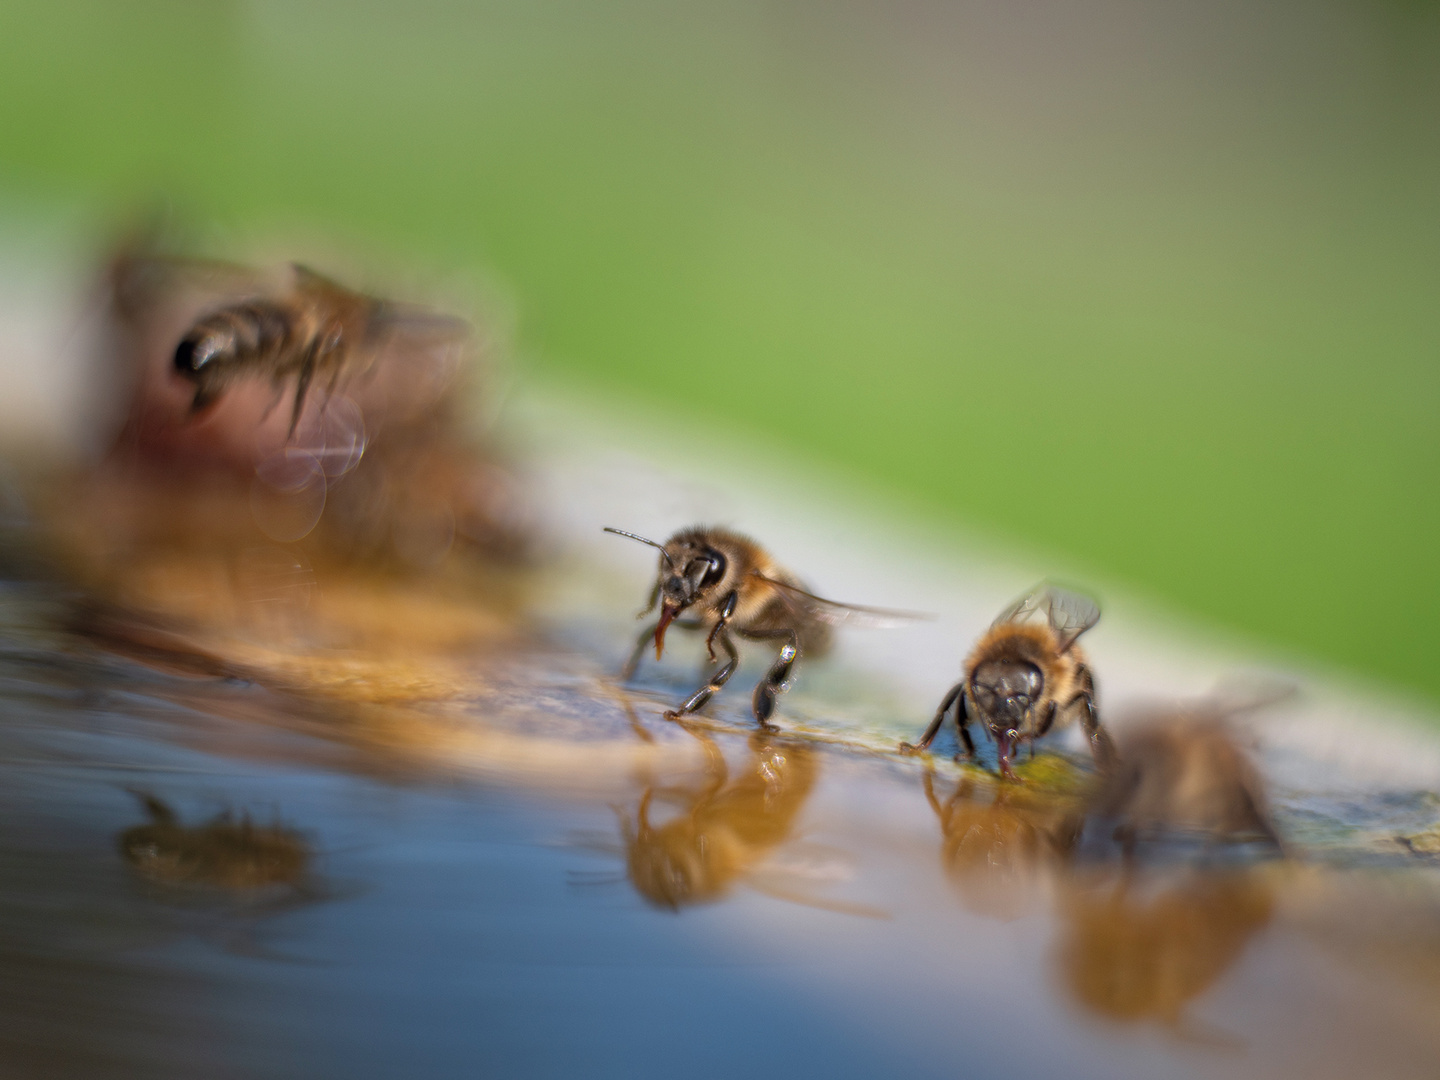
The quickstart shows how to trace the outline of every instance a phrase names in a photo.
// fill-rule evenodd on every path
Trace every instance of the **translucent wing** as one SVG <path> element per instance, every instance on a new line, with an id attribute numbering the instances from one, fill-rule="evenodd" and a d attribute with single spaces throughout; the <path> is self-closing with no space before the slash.
<path id="1" fill-rule="evenodd" d="M 1059 637 L 1061 652 L 1067 650 L 1079 636 L 1098 622 L 1100 615 L 1099 607 L 1091 598 L 1045 583 L 1025 595 L 1000 614 L 992 625 L 1027 621 L 1036 615 L 1043 615 Z"/>
<path id="2" fill-rule="evenodd" d="M 777 587 L 788 604 L 804 611 L 816 620 L 833 625 L 845 624 L 883 628 L 891 628 L 919 620 L 934 619 L 932 614 L 845 604 L 825 599 L 809 592 L 791 583 L 773 578 L 752 570 L 753 576 Z"/>
<path id="3" fill-rule="evenodd" d="M 334 302 L 360 304 L 367 310 L 372 333 L 390 335 L 420 341 L 457 342 L 469 337 L 474 330 L 467 320 L 437 311 L 419 304 L 381 299 L 350 289 L 300 263 L 291 263 L 296 287 L 301 291 L 330 297 Z"/>

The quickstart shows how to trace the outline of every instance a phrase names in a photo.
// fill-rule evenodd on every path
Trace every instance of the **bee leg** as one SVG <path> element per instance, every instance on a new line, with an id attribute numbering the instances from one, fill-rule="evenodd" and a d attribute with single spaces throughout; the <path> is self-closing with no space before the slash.
<path id="1" fill-rule="evenodd" d="M 706 645 L 709 658 L 712 662 L 716 660 L 714 648 L 714 641 L 717 635 L 723 631 L 729 619 L 733 614 L 738 600 L 737 592 L 731 591 L 722 602 L 718 620 L 706 640 Z"/>
<path id="2" fill-rule="evenodd" d="M 262 414 L 259 422 L 263 424 L 278 405 L 283 398 L 284 388 L 283 382 L 277 380 L 274 384 L 275 392 L 274 396 Z"/>
<path id="3" fill-rule="evenodd" d="M 646 606 L 636 615 L 636 619 L 641 619 L 654 610 L 659 600 L 661 589 L 661 584 L 658 577 L 649 596 Z"/>
<path id="4" fill-rule="evenodd" d="M 1077 672 L 1081 689 L 1066 703 L 1068 708 L 1080 702 L 1084 707 L 1080 715 L 1081 726 L 1089 741 L 1097 765 L 1106 772 L 1115 765 L 1116 757 L 1113 743 L 1108 733 L 1100 722 L 1094 700 L 1094 682 L 1088 667 L 1081 665 Z"/>
<path id="5" fill-rule="evenodd" d="M 1034 734 L 1029 740 L 1029 760 L 1033 761 L 1035 756 L 1035 745 L 1037 741 L 1045 736 L 1051 728 L 1058 711 L 1058 706 L 1056 702 L 1051 700 L 1042 716 Z"/>
<path id="6" fill-rule="evenodd" d="M 968 728 L 968 720 L 965 714 L 965 699 L 963 693 L 959 700 L 959 706 L 957 710 L 957 726 L 961 740 L 965 748 L 965 756 L 972 761 L 975 756 L 975 747 Z"/>
<path id="7" fill-rule="evenodd" d="M 773 714 L 777 696 L 787 688 L 785 684 L 799 655 L 798 638 L 794 629 L 781 629 L 772 631 L 748 632 L 743 635 L 751 640 L 786 639 L 775 661 L 762 681 L 756 686 L 752 699 L 752 710 L 760 727 L 769 727 L 769 717 Z"/>
<path id="8" fill-rule="evenodd" d="M 969 735 L 965 718 L 965 708 L 963 695 L 964 683 L 961 682 L 952 687 L 940 704 L 932 721 L 916 744 L 902 742 L 899 748 L 900 752 L 907 754 L 922 752 L 928 748 L 938 733 L 951 706 L 957 706 L 957 724 L 968 753 L 973 756 L 974 751 L 973 742 Z"/>
<path id="9" fill-rule="evenodd" d="M 1037 727 L 1034 739 L 1043 738 L 1052 727 L 1058 711 L 1058 704 L 1051 700 Z M 1033 751 L 1033 739 L 1031 745 Z"/>
<path id="10" fill-rule="evenodd" d="M 313 376 L 317 359 L 313 350 L 306 355 L 301 365 L 298 375 L 290 425 L 287 437 L 287 441 L 293 438 L 302 414 L 308 389 Z"/>
<path id="11" fill-rule="evenodd" d="M 714 694 L 721 689 L 733 674 L 738 665 L 739 659 L 738 654 L 728 632 L 722 630 L 718 636 L 722 647 L 730 659 L 711 678 L 709 682 L 694 693 L 676 709 L 665 712 L 666 719 L 676 720 L 703 707 Z"/>
<path id="12" fill-rule="evenodd" d="M 621 681 L 628 681 L 633 675 L 643 654 L 653 641 L 658 622 L 646 628 L 639 637 L 633 650 L 619 675 Z M 690 620 L 673 622 L 671 626 L 684 630 L 695 630 L 701 628 L 699 623 Z"/>

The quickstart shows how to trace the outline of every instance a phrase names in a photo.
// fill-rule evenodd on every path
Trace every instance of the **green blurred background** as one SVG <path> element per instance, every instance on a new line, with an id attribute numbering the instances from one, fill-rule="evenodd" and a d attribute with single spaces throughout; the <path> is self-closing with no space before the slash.
<path id="1" fill-rule="evenodd" d="M 194 213 L 239 230 L 303 226 L 372 242 L 443 267 L 489 267 L 519 299 L 521 351 L 539 372 L 589 381 L 672 410 L 675 422 L 655 436 L 716 449 L 757 435 L 916 498 L 942 514 L 1099 569 L 1215 621 L 1440 699 L 1440 575 L 1434 558 L 1440 449 L 1440 9 L 1418 2 L 1048 2 L 930 3 L 666 2 L 394 3 L 11 3 L 0 14 L 0 197 L 12 212 L 60 206 L 113 215 L 164 192 Z"/>

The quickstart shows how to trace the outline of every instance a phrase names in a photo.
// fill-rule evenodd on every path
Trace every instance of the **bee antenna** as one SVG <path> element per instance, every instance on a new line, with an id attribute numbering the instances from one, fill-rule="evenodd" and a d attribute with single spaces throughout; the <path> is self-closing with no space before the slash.
<path id="1" fill-rule="evenodd" d="M 611 527 L 604 527 L 603 531 L 632 539 L 656 548 L 660 551 L 667 564 L 673 568 L 673 561 L 662 544 L 633 533 Z"/>

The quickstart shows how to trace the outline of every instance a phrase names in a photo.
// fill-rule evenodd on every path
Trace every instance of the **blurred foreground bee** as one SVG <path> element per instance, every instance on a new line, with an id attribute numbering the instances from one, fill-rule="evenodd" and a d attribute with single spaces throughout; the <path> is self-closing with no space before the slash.
<path id="1" fill-rule="evenodd" d="M 191 414 L 211 406 L 236 379 L 267 376 L 278 391 L 292 376 L 296 380 L 288 436 L 293 437 L 301 417 L 309 387 L 316 378 L 328 379 L 327 394 L 333 394 L 341 379 L 364 374 L 389 334 L 460 341 L 470 330 L 464 320 L 378 299 L 348 289 L 297 264 L 291 289 L 277 296 L 249 298 L 211 311 L 192 324 L 174 350 L 173 368 L 195 386 Z"/>
<path id="2" fill-rule="evenodd" d="M 717 640 L 729 659 L 711 679 L 665 717 L 674 719 L 699 710 L 731 677 L 740 661 L 730 631 L 750 641 L 781 641 L 778 657 L 754 691 L 752 705 L 757 722 L 765 726 L 800 654 L 821 655 L 831 643 L 830 625 L 852 621 L 882 626 L 919 617 L 907 613 L 839 604 L 814 595 L 751 539 L 720 528 L 698 526 L 679 531 L 663 544 L 608 526 L 605 531 L 637 540 L 660 550 L 659 572 L 646 607 L 636 616 L 642 618 L 660 604 L 660 619 L 642 633 L 620 677 L 630 679 L 652 637 L 658 659 L 662 654 L 666 629 L 672 624 L 691 630 L 708 630 L 706 645 L 710 660 L 716 660 L 715 645 Z M 688 611 L 694 618 L 676 623 L 677 616 Z"/>
<path id="3" fill-rule="evenodd" d="M 1283 854 L 1283 845 L 1272 823 L 1263 779 L 1226 727 L 1224 713 L 1219 707 L 1204 705 L 1161 712 L 1123 731 L 1117 763 L 1095 795 L 1090 810 L 1102 820 L 1116 821 L 1115 835 L 1132 855 L 1138 841 L 1176 835 L 1198 837 L 1208 845 L 1222 841 L 1259 840 Z"/>
<path id="4" fill-rule="evenodd" d="M 1098 766 L 1107 770 L 1114 762 L 1114 747 L 1097 714 L 1093 678 L 1075 640 L 1099 620 L 1099 608 L 1088 598 L 1043 584 L 1005 610 L 984 634 L 965 661 L 964 679 L 948 692 L 918 744 L 901 743 L 903 753 L 921 752 L 931 744 L 951 707 L 955 707 L 958 730 L 967 755 L 973 759 L 976 750 L 967 726 L 970 719 L 978 720 L 997 744 L 1000 773 L 1013 778 L 1009 758 L 1021 743 L 1042 737 L 1058 723 L 1063 725 L 1077 712 Z"/>

